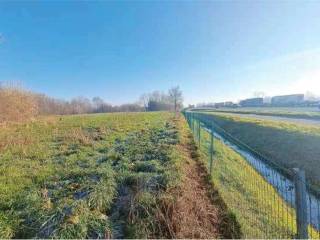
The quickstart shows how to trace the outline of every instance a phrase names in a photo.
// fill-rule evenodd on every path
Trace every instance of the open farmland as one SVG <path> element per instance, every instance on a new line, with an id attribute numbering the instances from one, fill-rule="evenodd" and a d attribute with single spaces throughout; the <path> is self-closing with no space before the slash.
<path id="1" fill-rule="evenodd" d="M 225 225 L 224 230 L 230 235 L 223 235 L 219 222 L 225 222 L 227 218 L 221 202 L 214 205 L 203 190 L 202 176 L 194 171 L 197 167 L 188 154 L 188 145 L 192 143 L 185 123 L 182 119 L 174 121 L 172 113 L 162 112 L 158 113 L 142 113 L 83 115 L 56 117 L 44 117 L 31 123 L 12 124 L 2 127 L 0 134 L 0 170 L 1 174 L 0 193 L 0 238 L 70 238 L 177 237 L 202 237 L 233 236 Z M 192 221 L 196 216 L 189 218 L 193 214 L 201 214 L 201 220 Z M 216 219 L 213 224 L 212 219 Z"/>
<path id="2" fill-rule="evenodd" d="M 267 158 L 286 168 L 291 168 L 298 167 L 305 170 L 307 178 L 311 184 L 316 190 L 320 185 L 319 171 L 320 172 L 319 164 L 320 148 L 320 129 L 318 126 L 304 125 L 275 121 L 250 118 L 220 113 L 207 113 L 215 122 L 233 136 L 249 146 Z"/>

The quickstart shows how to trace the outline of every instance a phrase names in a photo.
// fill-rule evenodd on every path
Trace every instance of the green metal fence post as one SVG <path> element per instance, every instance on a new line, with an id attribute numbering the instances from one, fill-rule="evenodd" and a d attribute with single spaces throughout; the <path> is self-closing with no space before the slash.
<path id="1" fill-rule="evenodd" d="M 296 217 L 297 225 L 297 238 L 300 239 L 308 239 L 308 226 L 307 205 L 307 197 L 306 184 L 305 173 L 302 169 L 294 168 L 295 173 L 294 178 L 295 189 L 296 197 L 295 199 L 296 203 L 296 213 L 297 219 Z"/>
<path id="2" fill-rule="evenodd" d="M 190 126 L 190 117 L 188 112 L 186 112 L 186 117 L 189 128 Z"/>
<path id="3" fill-rule="evenodd" d="M 194 120 L 195 122 L 194 117 L 194 113 L 192 113 L 192 131 L 194 135 L 195 129 L 195 125 Z"/>
<path id="4" fill-rule="evenodd" d="M 198 119 L 198 140 L 199 148 L 200 150 L 201 142 L 201 126 L 200 119 Z"/>
<path id="5" fill-rule="evenodd" d="M 210 158 L 209 171 L 210 175 L 212 174 L 213 158 L 213 139 L 214 141 L 213 137 L 214 139 L 213 132 L 213 123 L 211 127 L 210 142 Z"/>

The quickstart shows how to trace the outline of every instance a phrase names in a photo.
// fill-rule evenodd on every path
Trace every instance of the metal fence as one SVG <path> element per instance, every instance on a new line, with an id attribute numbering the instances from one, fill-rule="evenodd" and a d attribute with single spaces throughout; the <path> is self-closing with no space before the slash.
<path id="1" fill-rule="evenodd" d="M 320 239 L 320 202 L 319 197 L 306 182 L 304 171 L 299 169 L 288 169 L 281 166 L 267 158 L 249 146 L 232 136 L 215 122 L 213 118 L 204 113 L 188 112 L 183 113 L 192 131 L 196 142 L 202 155 L 207 159 L 207 167 L 212 179 L 220 194 L 230 209 L 236 216 L 241 226 L 243 237 L 248 238 L 309 238 Z"/>

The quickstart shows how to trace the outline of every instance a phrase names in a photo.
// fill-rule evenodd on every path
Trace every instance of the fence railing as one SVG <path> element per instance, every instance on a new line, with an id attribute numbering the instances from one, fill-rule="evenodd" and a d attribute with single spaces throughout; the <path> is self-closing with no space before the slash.
<path id="1" fill-rule="evenodd" d="M 207 167 L 215 186 L 230 209 L 236 216 L 241 226 L 243 237 L 248 238 L 311 238 L 320 239 L 320 199 L 310 191 L 305 179 L 304 171 L 299 169 L 287 169 L 267 158 L 249 146 L 234 137 L 217 124 L 212 117 L 204 113 L 190 112 L 183 112 L 193 134 L 196 142 L 202 154 L 207 160 Z"/>

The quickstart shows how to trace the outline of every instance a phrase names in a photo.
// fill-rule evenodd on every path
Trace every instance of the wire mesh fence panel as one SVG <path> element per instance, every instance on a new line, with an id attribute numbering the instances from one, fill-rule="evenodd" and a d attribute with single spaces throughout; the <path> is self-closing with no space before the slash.
<path id="1" fill-rule="evenodd" d="M 306 190 L 305 197 L 306 201 L 302 209 L 306 216 L 305 220 L 300 217 L 304 215 L 298 214 L 301 209 L 301 205 L 297 198 L 301 192 L 297 192 L 296 185 L 296 172 L 290 169 L 286 169 L 269 160 L 262 155 L 232 136 L 217 124 L 208 115 L 194 112 L 184 112 L 185 116 L 198 144 L 200 151 L 206 159 L 208 171 L 212 168 L 211 175 L 212 180 L 229 208 L 236 216 L 242 228 L 243 237 L 248 238 L 294 238 L 299 237 L 302 231 L 303 225 L 297 223 L 306 223 L 306 231 L 309 238 L 320 238 L 320 200 L 310 192 Z M 304 182 L 299 185 L 308 187 L 304 179 Z M 197 130 L 193 125 L 197 122 Z"/>

